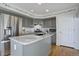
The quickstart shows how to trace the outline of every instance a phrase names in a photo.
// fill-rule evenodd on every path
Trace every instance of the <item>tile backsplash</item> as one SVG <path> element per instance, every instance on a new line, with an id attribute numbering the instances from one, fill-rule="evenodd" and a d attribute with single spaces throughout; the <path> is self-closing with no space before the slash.
<path id="1" fill-rule="evenodd" d="M 22 34 L 34 33 L 32 32 L 34 32 L 34 28 L 32 28 L 22 27 Z M 42 31 L 45 32 L 50 29 L 48 28 L 42 28 Z"/>

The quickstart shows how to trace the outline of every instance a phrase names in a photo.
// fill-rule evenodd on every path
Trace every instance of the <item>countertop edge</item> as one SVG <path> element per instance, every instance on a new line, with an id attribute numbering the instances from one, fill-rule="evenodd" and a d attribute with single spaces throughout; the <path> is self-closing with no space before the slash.
<path id="1" fill-rule="evenodd" d="M 55 33 L 53 33 L 48 36 L 35 40 L 28 43 L 24 43 L 14 39 L 15 38 L 10 38 L 8 39 L 14 40 L 14 41 L 19 43 L 23 45 L 28 45 L 39 41 L 48 37 L 55 35 Z M 46 33 L 46 35 L 47 35 L 47 34 Z"/>

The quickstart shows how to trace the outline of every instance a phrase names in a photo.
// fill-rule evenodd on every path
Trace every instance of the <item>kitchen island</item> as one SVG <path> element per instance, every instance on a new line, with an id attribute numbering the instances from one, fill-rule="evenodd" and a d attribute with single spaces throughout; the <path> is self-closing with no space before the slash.
<path id="1" fill-rule="evenodd" d="M 51 44 L 51 36 L 55 35 L 55 32 L 51 33 L 48 33 L 40 36 L 34 35 L 36 34 L 28 35 L 18 36 L 14 37 L 10 37 L 11 43 L 11 55 L 14 56 L 47 56 L 50 48 L 49 47 Z"/>

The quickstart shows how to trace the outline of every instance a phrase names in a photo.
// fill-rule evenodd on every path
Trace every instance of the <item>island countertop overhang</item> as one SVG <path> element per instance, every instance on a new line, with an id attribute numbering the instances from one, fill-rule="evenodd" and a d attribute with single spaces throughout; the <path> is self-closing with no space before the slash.
<path id="1" fill-rule="evenodd" d="M 20 36 L 10 37 L 9 39 L 13 40 L 14 41 L 23 45 L 26 45 L 34 43 L 47 38 L 52 36 L 56 34 L 56 32 L 52 32 L 54 33 L 48 33 L 44 35 L 40 36 L 34 35 L 35 34 L 30 35 L 26 35 Z"/>

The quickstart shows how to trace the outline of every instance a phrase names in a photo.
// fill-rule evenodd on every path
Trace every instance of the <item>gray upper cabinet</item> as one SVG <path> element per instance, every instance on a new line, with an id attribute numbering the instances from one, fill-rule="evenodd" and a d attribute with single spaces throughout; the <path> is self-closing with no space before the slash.
<path id="1" fill-rule="evenodd" d="M 42 26 L 43 28 L 43 20 L 41 19 L 34 19 L 33 21 L 33 25 L 36 24 L 38 24 Z"/>
<path id="2" fill-rule="evenodd" d="M 49 26 L 49 20 L 44 20 L 44 28 L 48 28 Z"/>
<path id="3" fill-rule="evenodd" d="M 56 18 L 54 16 L 53 18 L 43 19 L 35 19 L 29 18 L 25 18 L 21 21 L 23 22 L 22 25 L 24 27 L 26 27 L 33 28 L 34 24 L 39 24 L 44 28 L 56 28 Z"/>
<path id="4" fill-rule="evenodd" d="M 51 18 L 43 20 L 44 26 L 44 28 L 55 28 L 56 26 L 56 18 Z"/>
<path id="5" fill-rule="evenodd" d="M 22 22 L 22 27 L 31 27 L 29 28 L 33 27 L 33 19 L 27 18 L 25 18 L 22 20 L 23 24 Z"/>

